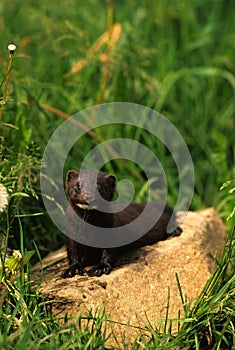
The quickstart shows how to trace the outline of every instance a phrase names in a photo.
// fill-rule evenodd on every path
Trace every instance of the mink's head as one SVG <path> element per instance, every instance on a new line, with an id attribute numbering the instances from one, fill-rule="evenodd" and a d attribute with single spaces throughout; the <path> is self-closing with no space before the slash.
<path id="1" fill-rule="evenodd" d="M 116 176 L 109 174 L 105 174 L 101 172 L 96 172 L 92 170 L 82 170 L 78 171 L 74 170 L 70 170 L 67 174 L 66 179 L 66 192 L 70 202 L 78 208 L 85 210 L 99 209 L 99 207 L 107 205 L 107 203 L 102 200 L 108 201 L 112 201 L 116 190 Z"/>

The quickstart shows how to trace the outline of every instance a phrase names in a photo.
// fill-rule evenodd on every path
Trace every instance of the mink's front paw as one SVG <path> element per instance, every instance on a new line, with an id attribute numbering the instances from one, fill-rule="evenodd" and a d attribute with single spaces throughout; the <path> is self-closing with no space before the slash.
<path id="1" fill-rule="evenodd" d="M 80 274 L 78 275 L 83 275 L 84 273 L 84 269 L 82 265 L 80 264 L 82 263 L 77 262 L 73 264 L 68 267 L 61 275 L 62 278 L 66 278 L 75 276 L 76 273 Z"/>
<path id="2" fill-rule="evenodd" d="M 98 266 L 94 267 L 87 271 L 88 275 L 88 276 L 92 277 L 96 276 L 99 277 L 103 275 L 104 274 L 110 274 L 110 273 L 112 270 L 112 266 L 108 264 L 101 264 L 103 263 L 99 264 Z"/>

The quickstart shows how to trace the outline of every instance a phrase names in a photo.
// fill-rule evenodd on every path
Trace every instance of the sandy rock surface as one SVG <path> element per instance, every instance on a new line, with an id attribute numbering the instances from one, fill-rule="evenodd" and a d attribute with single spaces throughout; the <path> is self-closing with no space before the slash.
<path id="1" fill-rule="evenodd" d="M 127 324 L 144 326 L 147 322 L 146 314 L 149 321 L 154 323 L 158 319 L 164 319 L 167 311 L 168 300 L 170 292 L 169 318 L 177 318 L 179 309 L 183 317 L 182 303 L 176 279 L 177 272 L 182 290 L 188 301 L 193 302 L 204 286 L 215 266 L 214 257 L 221 253 L 227 237 L 225 228 L 214 209 L 210 208 L 195 212 L 189 212 L 180 226 L 183 230 L 181 236 L 162 241 L 150 246 L 144 247 L 125 256 L 120 261 L 120 266 L 115 268 L 110 274 L 99 277 L 76 276 L 72 278 L 63 279 L 59 276 L 68 264 L 67 259 L 51 266 L 50 264 L 66 256 L 65 247 L 48 255 L 43 261 L 45 269 L 41 272 L 38 265 L 33 268 L 32 276 L 36 283 L 42 276 L 41 293 L 51 300 L 56 300 L 52 305 L 52 311 L 54 315 L 63 315 L 67 312 L 72 315 L 76 315 L 78 311 L 97 310 L 101 303 L 105 302 L 106 313 L 111 319 Z M 131 338 L 135 336 L 135 331 L 129 327 L 110 323 L 108 327 L 118 333 Z"/>

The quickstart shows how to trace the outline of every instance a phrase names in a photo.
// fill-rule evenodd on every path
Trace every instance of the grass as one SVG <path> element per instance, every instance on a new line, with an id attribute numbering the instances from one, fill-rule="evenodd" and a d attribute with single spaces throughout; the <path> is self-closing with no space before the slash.
<path id="1" fill-rule="evenodd" d="M 137 103 L 152 108 L 166 116 L 179 130 L 190 150 L 195 170 L 195 189 L 191 209 L 195 210 L 210 206 L 215 207 L 224 220 L 230 234 L 222 259 L 218 264 L 218 269 L 208 282 L 195 304 L 185 309 L 185 314 L 179 319 L 179 332 L 175 336 L 170 329 L 171 320 L 162 327 L 149 326 L 149 338 L 136 340 L 134 346 L 121 344 L 119 348 L 138 349 L 156 349 L 183 348 L 187 349 L 228 348 L 234 336 L 234 237 L 233 233 L 234 217 L 225 220 L 234 209 L 233 183 L 219 191 L 223 183 L 235 178 L 234 114 L 235 110 L 235 63 L 234 6 L 233 1 L 180 0 L 176 1 L 106 1 L 101 0 L 81 2 L 67 0 L 62 4 L 34 0 L 10 1 L 2 0 L 0 7 L 1 46 L 0 51 L 1 81 L 2 110 L 0 130 L 0 182 L 7 188 L 9 196 L 9 207 L 0 214 L 1 254 L 2 267 L 6 265 L 10 258 L 15 265 L 8 270 L 2 269 L 2 279 L 0 347 L 6 349 L 36 348 L 81 349 L 105 349 L 107 333 L 99 331 L 107 321 L 104 310 L 86 319 L 82 331 L 77 330 L 83 316 L 79 314 L 77 323 L 60 322 L 49 314 L 47 302 L 42 300 L 39 293 L 31 290 L 27 251 L 38 251 L 31 258 L 32 263 L 63 244 L 63 237 L 57 228 L 52 224 L 43 207 L 39 185 L 40 162 L 45 146 L 55 129 L 63 122 L 66 115 L 71 115 L 88 107 L 101 103 L 121 101 Z M 158 156 L 166 172 L 169 189 L 169 202 L 172 206 L 177 199 L 178 181 L 169 152 L 156 138 L 129 126 L 118 125 L 93 129 L 94 135 L 84 135 L 77 147 L 72 149 L 66 164 L 66 168 L 74 168 L 75 163 L 79 165 L 87 153 L 102 140 L 123 137 L 142 142 Z M 145 180 L 136 175 L 139 166 L 132 162 L 122 163 L 117 160 L 106 164 L 105 169 L 110 172 L 117 172 L 119 179 L 129 177 L 135 185 L 136 199 L 140 201 L 145 198 Z M 9 65 L 7 47 L 12 41 L 17 46 L 10 75 L 6 75 Z M 12 253 L 12 249 L 18 250 L 25 259 L 21 264 Z M 90 323 L 94 329 L 90 333 Z M 5 88 L 8 79 L 7 94 Z"/>

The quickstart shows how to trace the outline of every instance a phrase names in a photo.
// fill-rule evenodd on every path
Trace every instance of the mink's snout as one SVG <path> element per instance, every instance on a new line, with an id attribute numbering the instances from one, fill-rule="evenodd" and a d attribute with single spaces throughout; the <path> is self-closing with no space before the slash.
<path id="1" fill-rule="evenodd" d="M 85 192 L 81 194 L 80 193 L 79 199 L 84 203 L 93 203 L 95 201 L 95 197 L 93 193 Z"/>

